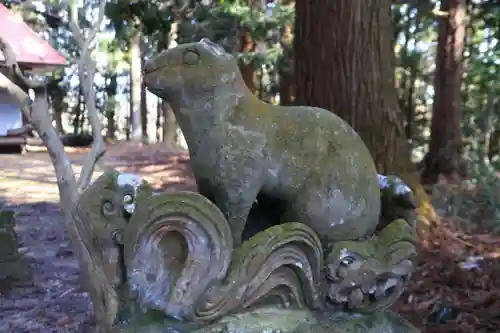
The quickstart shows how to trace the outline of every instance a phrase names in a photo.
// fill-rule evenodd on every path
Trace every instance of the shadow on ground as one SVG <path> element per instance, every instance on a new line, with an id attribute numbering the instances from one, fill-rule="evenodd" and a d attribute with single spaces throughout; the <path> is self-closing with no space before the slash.
<path id="1" fill-rule="evenodd" d="M 57 204 L 49 202 L 42 202 L 26 204 L 9 204 L 8 198 L 2 197 L 0 201 L 8 204 L 7 208 L 15 210 L 17 220 L 16 229 L 20 244 L 19 252 L 25 257 L 34 272 L 32 278 L 25 281 L 0 281 L 0 332 L 25 333 L 23 332 L 38 333 L 89 332 L 92 325 L 90 302 L 87 294 L 79 290 L 79 267 L 71 248 L 68 236 L 63 225 L 63 220 Z"/>

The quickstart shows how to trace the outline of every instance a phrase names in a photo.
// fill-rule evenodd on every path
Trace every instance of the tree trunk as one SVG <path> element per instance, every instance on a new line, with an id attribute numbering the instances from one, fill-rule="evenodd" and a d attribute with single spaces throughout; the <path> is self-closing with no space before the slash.
<path id="1" fill-rule="evenodd" d="M 83 93 L 81 87 L 79 87 L 78 96 L 78 101 L 76 105 L 74 107 L 73 130 L 73 134 L 76 135 L 80 133 L 81 133 L 81 129 L 83 126 L 83 122 L 82 118 L 84 117 L 84 107 L 82 101 L 83 97 Z"/>
<path id="2" fill-rule="evenodd" d="M 155 137 L 156 141 L 154 142 L 160 142 L 161 138 L 162 120 L 162 103 L 159 101 L 158 100 L 156 107 L 156 112 L 155 131 Z"/>
<path id="3" fill-rule="evenodd" d="M 410 161 L 410 148 L 404 131 L 402 115 L 399 108 L 395 84 L 392 42 L 394 37 L 391 14 L 391 0 L 353 0 L 317 1 L 297 1 L 294 43 L 295 66 L 294 73 L 297 87 L 295 104 L 317 106 L 333 111 L 348 122 L 360 135 L 370 150 L 379 173 L 399 175 L 414 189 L 419 200 L 426 224 L 434 216 L 434 212 L 422 187 L 415 167 Z"/>
<path id="4" fill-rule="evenodd" d="M 116 112 L 117 104 L 116 100 L 117 88 L 117 73 L 112 73 L 109 78 L 109 83 L 106 88 L 106 103 L 105 112 L 107 121 L 106 134 L 107 139 L 115 139 L 116 135 L 117 128 L 116 119 Z"/>
<path id="5" fill-rule="evenodd" d="M 144 143 L 148 143 L 149 139 L 148 130 L 148 124 L 149 112 L 147 100 L 147 89 L 142 79 L 142 68 L 144 67 L 145 59 L 140 55 L 145 53 L 147 46 L 145 42 L 141 40 L 140 46 L 141 46 L 140 50 L 140 54 L 139 54 L 141 62 L 141 79 L 140 77 L 141 85 L 141 100 L 140 104 L 141 110 L 141 122 L 140 120 L 141 125 L 142 141 Z"/>
<path id="6" fill-rule="evenodd" d="M 465 38 L 467 0 L 442 0 L 441 5 L 441 11 L 449 13 L 446 17 L 439 17 L 438 39 L 434 87 L 435 91 L 431 127 L 431 136 L 428 152 L 424 159 L 424 170 L 422 178 L 425 183 L 435 183 L 440 174 L 447 176 L 455 174 L 463 175 L 464 167 L 462 156 L 462 138 L 460 122 L 462 117 L 461 110 L 461 79 L 463 70 L 462 65 L 462 60 Z"/>
<path id="7" fill-rule="evenodd" d="M 130 49 L 130 121 L 131 139 L 139 143 L 142 139 L 141 108 L 141 88 L 142 84 L 141 75 L 141 62 L 140 45 L 141 37 L 139 32 L 136 32 L 132 39 L 131 37 L 129 51 Z"/>
<path id="8" fill-rule="evenodd" d="M 52 101 L 52 108 L 53 112 L 52 113 L 54 122 L 55 122 L 56 131 L 60 134 L 65 134 L 62 118 L 63 109 L 62 108 L 62 102 L 58 99 L 51 99 Z"/>
<path id="9" fill-rule="evenodd" d="M 295 97 L 295 83 L 293 79 L 293 28 L 291 24 L 285 24 L 280 42 L 281 46 L 283 50 L 283 55 L 280 60 L 279 73 L 279 86 L 280 104 L 285 106 L 293 104 Z"/>
<path id="10" fill-rule="evenodd" d="M 141 103 L 140 101 L 141 109 L 141 132 L 142 142 L 146 144 L 149 140 L 148 131 L 148 109 L 147 98 L 146 89 L 147 89 L 144 83 L 142 81 L 141 86 Z"/>
<path id="11" fill-rule="evenodd" d="M 247 63 L 240 61 L 239 66 L 243 79 L 250 91 L 255 92 L 256 88 L 254 80 L 255 70 L 255 62 L 251 61 Z M 240 29 L 240 47 L 239 52 L 244 53 L 255 52 L 256 44 L 253 39 L 251 35 L 250 30 L 243 26 Z"/>

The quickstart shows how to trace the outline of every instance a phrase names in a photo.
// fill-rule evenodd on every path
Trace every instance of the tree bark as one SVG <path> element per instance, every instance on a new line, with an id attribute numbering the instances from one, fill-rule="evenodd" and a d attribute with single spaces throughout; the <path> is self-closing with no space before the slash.
<path id="1" fill-rule="evenodd" d="M 251 61 L 247 63 L 240 61 L 239 66 L 243 79 L 250 91 L 255 92 L 256 88 L 254 79 L 255 71 L 255 62 Z M 254 52 L 256 47 L 256 43 L 254 41 L 248 28 L 243 25 L 240 29 L 240 46 L 239 53 L 245 53 Z"/>
<path id="2" fill-rule="evenodd" d="M 106 132 L 106 137 L 109 139 L 115 139 L 116 135 L 117 128 L 116 119 L 116 111 L 117 105 L 116 101 L 117 87 L 117 80 L 118 78 L 116 73 L 111 73 L 109 76 L 109 82 L 106 87 L 106 101 L 105 112 L 107 121 Z"/>
<path id="3" fill-rule="evenodd" d="M 440 175 L 450 176 L 456 174 L 463 176 L 465 172 L 462 151 L 462 138 L 460 122 L 462 117 L 461 108 L 461 83 L 463 71 L 462 60 L 465 39 L 467 0 L 442 0 L 441 5 L 441 12 L 448 12 L 447 16 L 439 17 L 437 53 L 436 58 L 436 68 L 434 82 L 434 100 L 431 127 L 431 137 L 429 145 L 429 150 L 424 159 L 424 171 L 422 175 L 423 181 L 427 183 L 435 183 Z"/>
<path id="4" fill-rule="evenodd" d="M 147 89 L 142 79 L 142 69 L 144 66 L 145 60 L 141 55 L 145 53 L 147 46 L 145 42 L 141 40 L 140 47 L 140 51 L 139 55 L 141 63 L 140 81 L 141 85 L 141 95 L 140 99 L 141 117 L 141 122 L 140 120 L 141 125 L 142 141 L 144 143 L 148 143 L 149 139 L 148 128 L 149 110 L 147 100 Z"/>
<path id="5" fill-rule="evenodd" d="M 292 105 L 295 99 L 295 85 L 293 73 L 293 61 L 294 57 L 293 50 L 293 28 L 291 24 L 285 24 L 281 38 L 280 43 L 283 50 L 283 55 L 280 62 L 279 71 L 279 85 L 280 105 L 286 106 L 287 105 Z"/>
<path id="6" fill-rule="evenodd" d="M 130 120 L 131 140 L 139 142 L 142 140 L 141 107 L 141 88 L 142 84 L 141 79 L 141 65 L 140 42 L 140 33 L 138 32 L 131 38 L 129 47 L 130 55 Z"/>
<path id="7" fill-rule="evenodd" d="M 426 224 L 434 216 L 434 212 L 426 194 L 419 182 L 419 178 L 415 166 L 411 163 L 409 146 L 403 126 L 403 116 L 399 108 L 395 83 L 392 43 L 394 38 L 391 14 L 391 0 L 353 0 L 321 1 L 296 1 L 296 14 L 294 46 L 295 63 L 294 72 L 297 87 L 295 104 L 316 106 L 331 110 L 348 122 L 360 135 L 370 150 L 379 173 L 398 175 L 413 188 L 420 203 L 420 212 L 424 214 Z"/>

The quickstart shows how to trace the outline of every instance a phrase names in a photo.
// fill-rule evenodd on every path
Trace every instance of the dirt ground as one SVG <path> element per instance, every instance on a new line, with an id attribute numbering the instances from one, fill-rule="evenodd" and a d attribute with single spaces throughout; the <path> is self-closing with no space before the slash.
<path id="1" fill-rule="evenodd" d="M 27 259 L 33 270 L 33 277 L 31 281 L 0 283 L 0 332 L 33 333 L 91 332 L 93 324 L 88 296 L 78 289 L 78 265 L 73 256 L 58 207 L 58 192 L 51 162 L 45 152 L 31 152 L 24 156 L 14 155 L 0 155 L 2 163 L 0 171 L 0 201 L 6 201 L 17 213 L 18 222 L 17 229 L 21 244 L 21 251 Z M 394 308 L 425 333 L 444 332 L 500 332 L 500 255 L 497 250 L 500 241 L 488 235 L 465 235 L 452 227 L 448 221 L 440 221 L 440 225 L 430 238 L 421 244 L 420 255 L 420 264 L 407 290 Z M 158 188 L 174 189 L 183 188 L 193 189 L 194 185 L 189 172 L 187 154 L 174 153 L 169 149 L 151 146 L 147 149 L 131 145 L 110 147 L 107 155 L 96 172 L 96 178 L 106 166 L 140 174 Z M 74 164 L 75 172 L 79 172 L 85 152 L 71 152 L 70 157 Z"/>
<path id="2" fill-rule="evenodd" d="M 33 270 L 33 280 L 21 282 L 9 281 L 0 286 L 0 332 L 41 332 L 86 332 L 92 324 L 90 303 L 86 293 L 79 291 L 77 286 L 79 273 L 78 263 L 73 256 L 65 229 L 60 227 L 64 224 L 58 207 L 58 192 L 52 166 L 46 153 L 30 153 L 24 156 L 14 155 L 0 155 L 2 166 L 0 173 L 0 200 L 7 202 L 16 212 L 18 221 L 16 228 L 21 244 L 20 252 L 25 256 Z"/>
<path id="3" fill-rule="evenodd" d="M 90 304 L 87 294 L 78 290 L 79 266 L 73 255 L 67 234 L 62 226 L 63 222 L 57 203 L 59 198 L 53 167 L 47 153 L 43 152 L 30 152 L 23 156 L 4 154 L 0 155 L 1 166 L 0 173 L 0 202 L 5 202 L 16 211 L 18 221 L 16 228 L 21 244 L 20 252 L 25 256 L 33 270 L 33 279 L 27 282 L 11 281 L 0 284 L 0 332 L 25 333 L 35 333 L 90 332 L 93 324 Z M 160 150 L 150 151 L 142 157 L 140 147 L 128 146 L 110 147 L 108 155 L 96 170 L 94 177 L 98 177 L 106 166 L 141 174 L 156 187 L 183 188 L 194 188 L 187 167 L 188 156 Z M 75 172 L 79 174 L 86 151 L 69 153 Z"/>

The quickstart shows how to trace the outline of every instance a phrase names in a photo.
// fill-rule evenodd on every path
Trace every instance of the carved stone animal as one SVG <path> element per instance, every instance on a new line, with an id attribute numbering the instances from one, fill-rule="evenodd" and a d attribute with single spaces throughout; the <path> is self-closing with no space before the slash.
<path id="1" fill-rule="evenodd" d="M 200 192 L 216 204 L 229 221 L 236 245 L 240 243 L 249 213 L 256 199 L 265 207 L 272 209 L 278 217 L 276 222 L 293 221 L 305 223 L 314 229 L 326 243 L 337 240 L 356 239 L 371 235 L 376 229 L 380 212 L 380 191 L 375 166 L 366 146 L 358 134 L 343 120 L 332 112 L 320 108 L 300 106 L 284 107 L 268 104 L 255 97 L 245 85 L 238 67 L 237 60 L 218 45 L 207 39 L 198 42 L 179 45 L 156 56 L 145 65 L 144 81 L 150 91 L 170 103 L 188 145 L 193 170 Z"/>

